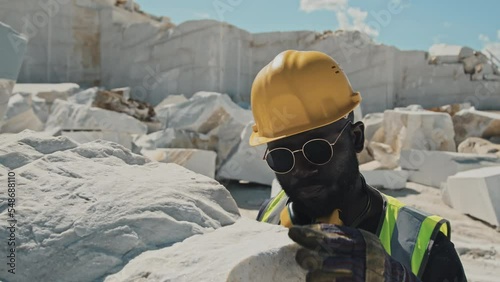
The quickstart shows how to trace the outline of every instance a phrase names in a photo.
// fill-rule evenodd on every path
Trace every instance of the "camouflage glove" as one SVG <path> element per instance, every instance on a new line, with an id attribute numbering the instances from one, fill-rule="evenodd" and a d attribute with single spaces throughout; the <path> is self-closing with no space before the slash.
<path id="1" fill-rule="evenodd" d="M 389 282 L 404 281 L 420 281 L 412 273 L 387 254 L 376 236 L 368 232 L 348 227 L 329 224 L 317 224 L 305 226 L 292 226 L 289 230 L 289 237 L 303 247 L 297 251 L 296 260 L 300 266 L 308 271 L 305 281 L 385 281 Z"/>

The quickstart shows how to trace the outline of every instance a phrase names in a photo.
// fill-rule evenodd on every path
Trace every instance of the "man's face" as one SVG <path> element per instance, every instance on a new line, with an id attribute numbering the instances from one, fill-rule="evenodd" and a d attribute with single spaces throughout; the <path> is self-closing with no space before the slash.
<path id="1" fill-rule="evenodd" d="M 359 176 L 359 170 L 355 147 L 353 141 L 351 134 L 353 125 L 348 123 L 347 126 L 335 145 L 333 147 L 333 156 L 330 161 L 323 165 L 315 165 L 308 161 L 301 152 L 295 152 L 295 166 L 291 171 L 285 174 L 276 174 L 277 179 L 282 187 L 290 198 L 294 203 L 294 208 L 312 218 L 330 215 L 335 208 L 342 208 L 342 204 L 344 196 L 351 188 Z M 344 127 L 349 121 L 345 119 L 341 120 L 329 125 L 272 142 L 268 144 L 269 150 L 281 147 L 287 148 L 293 151 L 301 149 L 304 143 L 312 139 L 321 138 L 333 143 L 339 135 Z"/>

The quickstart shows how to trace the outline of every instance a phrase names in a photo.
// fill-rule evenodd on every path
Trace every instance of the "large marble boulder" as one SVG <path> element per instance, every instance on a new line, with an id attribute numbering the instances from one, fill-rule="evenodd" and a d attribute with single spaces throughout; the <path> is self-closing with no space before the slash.
<path id="1" fill-rule="evenodd" d="M 451 206 L 455 209 L 484 221 L 494 226 L 500 226 L 500 196 L 500 166 L 477 169 L 461 172 L 448 178 L 446 187 Z"/>
<path id="2" fill-rule="evenodd" d="M 453 120 L 455 135 L 455 140 L 456 144 L 460 144 L 466 139 L 470 137 L 478 137 L 486 139 L 500 137 L 500 114 L 488 112 L 479 111 L 472 107 L 473 108 L 461 110 L 453 116 Z"/>
<path id="3" fill-rule="evenodd" d="M 167 247 L 194 235 L 212 232 L 217 229 L 234 223 L 239 217 L 238 208 L 228 191 L 213 179 L 194 173 L 177 165 L 149 161 L 142 156 L 133 154 L 120 145 L 102 140 L 78 145 L 64 137 L 52 138 L 25 132 L 19 135 L 2 136 L 0 159 L 0 181 L 7 183 L 7 170 L 16 177 L 16 211 L 14 216 L 17 221 L 15 226 L 17 263 L 15 281 L 96 281 L 120 270 L 131 260 L 145 251 Z M 11 274 L 7 272 L 8 266 L 3 259 L 0 268 L 0 281 L 12 281 Z M 1 208 L 0 220 L 5 223 L 9 219 L 8 208 Z M 1 238 L 9 238 L 10 231 L 6 228 L 0 228 Z M 1 244 L 0 249 L 1 254 L 8 254 L 8 244 Z M 0 193 L 0 202 L 7 203 L 7 193 Z"/>
<path id="4" fill-rule="evenodd" d="M 189 238 L 183 242 L 170 247 L 144 253 L 129 262 L 120 272 L 106 277 L 105 282 L 154 281 L 247 281 L 251 282 L 270 281 L 294 282 L 305 281 L 305 271 L 298 266 L 294 259 L 298 246 L 287 237 L 287 229 L 280 226 L 257 222 L 253 220 L 241 218 L 233 225 L 221 228 L 211 233 Z"/>
<path id="5" fill-rule="evenodd" d="M 483 155 L 460 153 L 417 150 L 405 150 L 401 152 L 400 165 L 403 170 L 409 171 L 409 181 L 415 182 L 420 184 L 440 188 L 442 183 L 446 182 L 448 177 L 456 174 L 459 172 L 485 167 L 494 166 L 500 166 L 500 158 L 494 155 Z"/>

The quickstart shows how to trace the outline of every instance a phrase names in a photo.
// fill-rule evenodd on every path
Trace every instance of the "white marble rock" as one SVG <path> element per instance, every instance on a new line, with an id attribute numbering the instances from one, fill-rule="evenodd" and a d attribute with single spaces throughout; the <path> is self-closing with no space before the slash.
<path id="1" fill-rule="evenodd" d="M 227 159 L 218 171 L 217 177 L 225 179 L 240 180 L 267 185 L 271 185 L 275 175 L 273 171 L 269 167 L 263 157 L 266 151 L 266 145 L 257 146 L 253 147 L 249 145 L 249 139 L 252 132 L 252 128 L 253 122 L 249 122 L 243 130 L 241 134 L 241 141 L 238 146 Z"/>
<path id="2" fill-rule="evenodd" d="M 495 166 L 500 166 L 500 158 L 494 155 L 482 155 L 461 153 L 432 151 L 414 150 L 402 150 L 400 160 L 400 165 L 403 170 L 409 171 L 409 181 L 433 187 L 439 188 L 443 182 L 446 182 L 447 178 L 460 172 L 484 167 Z"/>
<path id="3" fill-rule="evenodd" d="M 447 178 L 447 191 L 452 207 L 464 213 L 484 221 L 494 226 L 500 226 L 500 205 L 497 204 L 500 202 L 500 166 L 477 169 L 461 172 Z"/>
<path id="4" fill-rule="evenodd" d="M 365 177 L 366 183 L 374 187 L 395 190 L 404 189 L 408 180 L 409 175 L 409 171 L 399 170 L 360 170 L 360 173 Z"/>
<path id="5" fill-rule="evenodd" d="M 21 281 L 43 280 L 52 281 L 67 279 L 78 281 L 89 281 L 102 280 L 108 275 L 119 271 L 133 258 L 144 252 L 172 245 L 196 234 L 204 234 L 234 223 L 240 216 L 235 202 L 228 191 L 213 179 L 194 173 L 177 165 L 151 162 L 142 156 L 133 154 L 128 150 L 117 144 L 101 140 L 76 146 L 64 137 L 50 137 L 28 136 L 22 135 L 10 135 L 5 146 L 12 149 L 18 148 L 16 153 L 1 151 L 0 158 L 2 164 L 12 166 L 12 162 L 18 162 L 22 152 L 30 151 L 34 156 L 29 160 L 15 166 L 17 188 L 16 193 L 16 218 L 18 222 L 16 229 L 16 255 L 21 258 L 16 267 L 16 280 Z M 0 280 L 11 281 L 5 259 L 1 257 Z M 0 213 L 0 220 L 7 223 L 7 209 L 3 208 Z M 8 238 L 8 229 L 0 228 L 0 237 Z M 1 244 L 0 253 L 7 254 L 7 244 Z M 1 193 L 0 202 L 7 202 L 6 193 Z M 0 180 L 6 184 L 6 174 Z"/>
<path id="6" fill-rule="evenodd" d="M 133 134 L 147 134 L 147 126 L 140 121 L 128 115 L 98 108 L 82 105 L 75 104 L 58 99 L 53 102 L 51 113 L 46 123 L 45 130 L 50 130 L 57 128 L 72 130 L 98 130 L 109 131 Z"/>
<path id="7" fill-rule="evenodd" d="M 104 140 L 116 143 L 121 145 L 126 148 L 130 150 L 132 149 L 132 137 L 129 133 L 110 131 L 101 131 L 98 130 L 94 131 L 62 131 L 60 135 L 65 136 L 81 144 L 91 142 L 97 140 Z"/>
<path id="8" fill-rule="evenodd" d="M 217 156 L 215 152 L 206 150 L 190 149 L 158 149 L 154 150 L 142 150 L 141 154 L 151 160 L 166 163 L 174 163 L 192 171 L 206 176 L 211 178 L 215 178 L 216 162 L 216 158 Z"/>
<path id="9" fill-rule="evenodd" d="M 181 282 L 196 281 L 263 281 L 294 282 L 305 281 L 305 272 L 294 260 L 298 246 L 287 237 L 287 229 L 280 226 L 257 222 L 246 218 L 242 218 L 233 225 L 221 228 L 211 233 L 189 238 L 183 242 L 170 247 L 144 253 L 128 263 L 120 272 L 106 277 L 105 282 L 116 282 L 149 281 L 177 281 Z"/>
<path id="10" fill-rule="evenodd" d="M 456 113 L 452 118 L 454 126 L 456 144 L 460 144 L 466 139 L 470 137 L 479 137 L 485 139 L 495 138 L 500 136 L 500 114 L 476 110 L 473 106 L 472 108 L 462 110 Z"/>

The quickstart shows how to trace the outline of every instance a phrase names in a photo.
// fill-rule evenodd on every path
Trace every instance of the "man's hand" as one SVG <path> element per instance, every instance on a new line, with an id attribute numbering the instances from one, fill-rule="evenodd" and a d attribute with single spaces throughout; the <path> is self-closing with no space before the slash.
<path id="1" fill-rule="evenodd" d="M 292 226 L 289 230 L 289 237 L 304 248 L 299 249 L 296 255 L 296 261 L 300 266 L 309 271 L 305 281 L 419 281 L 414 275 L 386 253 L 379 240 L 375 235 L 365 231 L 347 227 L 328 224 L 316 224 L 305 226 Z"/>

